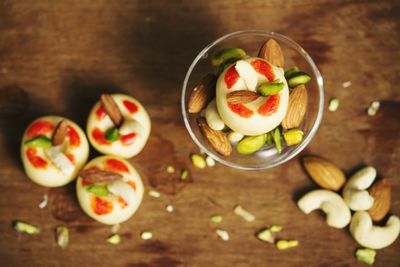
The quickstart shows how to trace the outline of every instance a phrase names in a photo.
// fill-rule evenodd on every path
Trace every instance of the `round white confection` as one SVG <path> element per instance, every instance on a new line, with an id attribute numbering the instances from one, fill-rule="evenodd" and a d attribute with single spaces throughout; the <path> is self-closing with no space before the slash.
<path id="1" fill-rule="evenodd" d="M 95 104 L 90 113 L 87 124 L 87 135 L 92 146 L 99 152 L 104 154 L 117 156 L 125 158 L 130 158 L 136 155 L 144 148 L 149 136 L 151 128 L 151 123 L 148 114 L 139 101 L 129 96 L 121 94 L 113 94 L 110 96 L 114 99 L 122 114 L 124 120 L 133 120 L 137 123 L 132 125 L 141 126 L 139 131 L 134 132 L 136 135 L 133 142 L 129 144 L 125 144 L 121 141 L 123 137 L 120 137 L 117 141 L 111 142 L 107 141 L 102 143 L 94 138 L 94 130 L 96 129 L 104 136 L 107 130 L 115 126 L 109 116 L 105 114 L 101 119 L 97 113 L 100 107 L 102 107 L 100 101 Z M 131 112 L 124 103 L 127 101 L 137 106 L 137 111 Z M 127 135 L 126 131 L 120 134 Z"/>
<path id="2" fill-rule="evenodd" d="M 89 185 L 84 185 L 82 177 L 78 177 L 76 185 L 76 190 L 79 203 L 84 212 L 93 219 L 102 223 L 110 225 L 121 223 L 129 219 L 138 209 L 142 201 L 144 190 L 143 184 L 140 176 L 134 167 L 127 161 L 121 158 L 113 156 L 100 156 L 90 161 L 84 168 L 85 169 L 96 167 L 102 170 L 117 172 L 123 176 L 121 181 L 112 182 L 106 185 L 110 192 L 112 186 L 113 188 L 120 187 L 128 187 L 129 190 L 124 191 L 129 194 L 124 196 L 123 200 L 126 202 L 126 206 L 120 203 L 119 199 L 121 196 L 111 193 L 106 196 L 97 196 L 85 189 Z M 98 214 L 94 208 L 93 204 L 97 197 L 98 198 L 111 204 L 113 209 L 109 212 L 102 214 Z M 125 171 L 111 170 L 107 167 L 107 162 L 110 160 L 114 160 L 125 166 L 128 172 Z M 135 186 L 131 187 L 133 183 Z"/>
<path id="3" fill-rule="evenodd" d="M 31 180 L 40 185 L 47 187 L 59 187 L 67 184 L 75 179 L 79 171 L 87 161 L 89 152 L 89 146 L 85 134 L 79 126 L 73 122 L 65 118 L 57 116 L 46 116 L 37 119 L 29 125 L 24 134 L 22 140 L 20 152 L 24 168 L 27 175 Z M 43 122 L 52 127 L 50 129 L 48 126 L 46 131 L 40 132 L 41 135 L 51 139 L 57 124 L 62 120 L 66 120 L 70 132 L 72 128 L 79 138 L 79 144 L 72 143 L 68 133 L 65 142 L 59 146 L 50 148 L 34 147 L 25 146 L 25 142 L 38 136 L 33 136 L 27 132 L 39 123 Z M 56 149 L 67 163 L 68 169 L 67 171 L 63 170 L 49 158 L 48 153 L 49 149 Z M 35 159 L 46 162 L 45 166 L 34 166 Z M 28 156 L 30 151 L 35 151 L 35 155 Z M 68 158 L 73 158 L 73 161 L 72 161 Z"/>
<path id="4" fill-rule="evenodd" d="M 257 111 L 262 104 L 266 102 L 267 97 L 262 96 L 250 103 L 244 104 L 249 110 L 253 111 L 253 115 L 248 118 L 243 117 L 234 112 L 229 108 L 226 97 L 229 92 L 240 90 L 250 90 L 241 76 L 237 81 L 229 90 L 225 81 L 225 75 L 231 66 L 226 69 L 218 78 L 216 88 L 216 101 L 219 114 L 226 125 L 234 131 L 244 135 L 254 136 L 255 135 L 259 135 L 270 131 L 279 125 L 285 117 L 287 111 L 289 96 L 289 90 L 284 74 L 283 69 L 277 67 L 264 60 L 266 62 L 272 67 L 272 71 L 276 79 L 284 83 L 284 88 L 279 92 L 280 98 L 279 105 L 277 111 L 273 114 L 265 116 L 261 115 Z M 257 86 L 264 82 L 268 82 L 267 78 L 263 75 L 257 72 Z M 263 60 L 263 59 L 251 57 L 242 60 L 249 63 L 255 60 Z"/>

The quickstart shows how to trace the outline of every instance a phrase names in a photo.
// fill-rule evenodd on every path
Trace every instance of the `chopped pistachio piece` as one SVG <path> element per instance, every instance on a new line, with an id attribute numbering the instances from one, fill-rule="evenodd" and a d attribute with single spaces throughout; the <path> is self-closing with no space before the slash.
<path id="1" fill-rule="evenodd" d="M 281 134 L 279 127 L 276 128 L 271 132 L 273 140 L 275 144 L 278 154 L 280 154 L 282 151 Z"/>
<path id="2" fill-rule="evenodd" d="M 102 184 L 93 184 L 85 187 L 86 191 L 87 191 L 101 197 L 105 197 L 106 196 L 110 193 L 106 185 Z"/>
<path id="3" fill-rule="evenodd" d="M 168 166 L 167 169 L 167 173 L 174 173 L 175 172 L 175 168 L 172 166 Z"/>
<path id="4" fill-rule="evenodd" d="M 30 234 L 36 234 L 40 233 L 40 228 L 36 226 L 20 221 L 15 221 L 13 224 L 14 228 L 16 231 L 25 233 Z"/>
<path id="5" fill-rule="evenodd" d="M 376 251 L 371 249 L 365 248 L 360 248 L 356 250 L 355 255 L 358 261 L 365 263 L 369 265 L 373 265 L 375 260 L 376 252 Z"/>
<path id="6" fill-rule="evenodd" d="M 298 129 L 291 129 L 283 133 L 283 136 L 285 140 L 287 146 L 295 145 L 301 143 L 303 139 L 304 134 L 303 131 L 302 131 Z"/>
<path id="7" fill-rule="evenodd" d="M 269 229 L 272 233 L 279 232 L 283 229 L 283 227 L 279 225 L 271 225 L 273 226 L 269 227 Z"/>
<path id="8" fill-rule="evenodd" d="M 202 169 L 206 167 L 206 162 L 203 157 L 197 154 L 193 154 L 191 157 L 192 162 L 195 167 L 198 168 Z"/>
<path id="9" fill-rule="evenodd" d="M 148 231 L 144 231 L 141 233 L 141 237 L 143 240 L 147 240 L 152 239 L 152 232 Z"/>
<path id="10" fill-rule="evenodd" d="M 380 102 L 378 101 L 372 101 L 368 109 L 368 114 L 369 116 L 373 116 L 376 115 L 376 114 L 380 107 Z"/>
<path id="11" fill-rule="evenodd" d="M 352 84 L 352 82 L 350 81 L 346 81 L 342 83 L 342 87 L 345 88 L 347 88 L 351 86 Z"/>
<path id="12" fill-rule="evenodd" d="M 33 147 L 48 148 L 52 146 L 52 143 L 50 139 L 45 136 L 41 135 L 38 136 L 32 139 L 30 139 L 24 142 L 24 145 L 28 147 Z"/>
<path id="13" fill-rule="evenodd" d="M 155 198 L 159 198 L 161 194 L 157 191 L 153 190 L 149 190 L 148 193 L 148 195 Z"/>
<path id="14" fill-rule="evenodd" d="M 120 243 L 121 241 L 120 235 L 118 234 L 113 234 L 107 238 L 107 242 L 111 244 L 116 245 Z"/>
<path id="15" fill-rule="evenodd" d="M 284 250 L 298 246 L 299 243 L 298 240 L 280 240 L 275 243 L 276 247 L 280 250 Z"/>
<path id="16" fill-rule="evenodd" d="M 69 232 L 67 227 L 63 226 L 60 226 L 56 227 L 56 235 L 57 243 L 62 249 L 66 248 L 69 242 Z"/>
<path id="17" fill-rule="evenodd" d="M 275 239 L 273 235 L 272 236 L 272 231 L 269 229 L 264 229 L 256 234 L 256 236 L 259 240 L 270 243 L 274 243 L 275 241 Z"/>
<path id="18" fill-rule="evenodd" d="M 180 178 L 182 179 L 180 180 L 184 180 L 187 179 L 189 175 L 189 171 L 185 169 L 183 170 L 182 170 Z"/>
<path id="19" fill-rule="evenodd" d="M 338 109 L 340 102 L 341 101 L 337 98 L 332 98 L 329 103 L 328 110 L 332 112 L 334 112 Z"/>
<path id="20" fill-rule="evenodd" d="M 109 141 L 113 142 L 118 140 L 119 138 L 119 131 L 117 127 L 113 127 L 109 129 L 108 129 L 105 134 L 105 138 L 108 142 Z"/>
<path id="21" fill-rule="evenodd" d="M 216 233 L 222 240 L 227 241 L 228 241 L 230 237 L 229 238 L 229 233 L 225 230 L 220 229 L 216 229 Z"/>
<path id="22" fill-rule="evenodd" d="M 174 207 L 171 205 L 167 205 L 166 207 L 166 211 L 170 213 L 172 213 L 174 211 Z"/>
<path id="23" fill-rule="evenodd" d="M 255 216 L 249 212 L 239 205 L 237 205 L 236 207 L 235 205 L 234 212 L 235 214 L 242 217 L 242 218 L 248 222 L 251 222 L 255 220 Z"/>
<path id="24" fill-rule="evenodd" d="M 206 158 L 206 163 L 208 167 L 212 167 L 216 165 L 214 164 L 216 164 L 214 159 L 212 157 L 208 156 Z"/>
<path id="25" fill-rule="evenodd" d="M 224 218 L 220 215 L 212 215 L 210 219 L 212 223 L 217 224 L 221 223 L 223 219 Z"/>

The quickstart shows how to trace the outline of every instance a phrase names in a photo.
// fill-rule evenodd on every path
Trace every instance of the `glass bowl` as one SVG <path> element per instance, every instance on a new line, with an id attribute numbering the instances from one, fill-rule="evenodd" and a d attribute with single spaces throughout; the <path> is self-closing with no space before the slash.
<path id="1" fill-rule="evenodd" d="M 190 66 L 185 77 L 182 90 L 181 103 L 182 112 L 185 125 L 193 141 L 207 154 L 219 162 L 227 166 L 244 170 L 258 170 L 270 168 L 281 164 L 291 159 L 303 150 L 309 143 L 317 131 L 323 116 L 324 93 L 322 76 L 311 57 L 301 46 L 291 39 L 283 35 L 273 32 L 258 30 L 245 30 L 231 33 L 221 37 L 205 47 L 196 57 Z M 187 104 L 192 91 L 202 77 L 209 73 L 215 73 L 217 69 L 210 64 L 210 54 L 223 48 L 236 47 L 244 49 L 249 56 L 257 56 L 258 52 L 261 47 L 269 38 L 275 39 L 281 47 L 285 58 L 285 70 L 294 66 L 298 66 L 300 70 L 309 74 L 312 78 L 310 82 L 306 85 L 308 93 L 308 106 L 305 118 L 300 128 L 304 133 L 303 141 L 299 144 L 294 146 L 285 146 L 282 139 L 283 148 L 280 155 L 274 146 L 264 146 L 262 149 L 251 155 L 242 155 L 236 152 L 235 147 L 233 147 L 231 155 L 226 157 L 217 153 L 200 131 L 196 119 L 205 113 L 192 114 L 188 112 Z"/>

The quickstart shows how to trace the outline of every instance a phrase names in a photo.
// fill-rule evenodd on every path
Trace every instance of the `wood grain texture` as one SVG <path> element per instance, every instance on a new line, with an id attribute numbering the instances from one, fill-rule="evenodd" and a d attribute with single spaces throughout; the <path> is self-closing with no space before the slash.
<path id="1" fill-rule="evenodd" d="M 356 262 L 353 253 L 358 246 L 347 231 L 329 228 L 319 212 L 306 216 L 296 206 L 296 200 L 314 185 L 301 168 L 298 157 L 274 169 L 256 172 L 237 171 L 220 165 L 203 170 L 195 170 L 190 165 L 189 154 L 198 150 L 183 126 L 180 109 L 181 85 L 186 71 L 194 57 L 206 44 L 226 33 L 242 29 L 268 29 L 290 36 L 304 47 L 315 60 L 324 77 L 327 104 L 330 97 L 338 97 L 342 103 L 336 113 L 326 111 L 321 127 L 312 142 L 302 154 L 318 154 L 336 162 L 348 175 L 365 163 L 375 166 L 381 176 L 390 178 L 393 192 L 392 213 L 400 215 L 400 122 L 400 93 L 398 86 L 400 66 L 400 1 L 338 1 L 318 0 L 296 1 L 221 1 L 72 1 L 14 1 L 0 0 L 0 191 L 0 266 L 124 266 L 128 267 L 172 266 L 366 266 Z M 66 115 L 84 128 L 88 111 L 101 94 L 114 92 L 127 93 L 139 99 L 149 111 L 153 124 L 150 140 L 142 153 L 131 160 L 143 176 L 146 187 L 154 186 L 167 193 L 157 200 L 146 195 L 138 213 L 121 227 L 122 243 L 113 247 L 105 241 L 112 229 L 93 221 L 80 210 L 74 192 L 74 185 L 49 190 L 34 184 L 26 178 L 19 157 L 19 142 L 25 127 L 36 117 L 47 114 Z M 285 226 L 279 238 L 300 240 L 300 247 L 282 252 L 254 238 L 254 232 L 272 223 Z M 400 240 L 378 253 L 375 266 L 400 266 Z M 187 183 L 171 185 L 165 170 L 168 165 L 190 168 L 191 178 Z M 210 230 L 209 216 L 219 213 L 225 217 L 220 227 L 231 232 L 231 241 L 223 242 Z M 42 234 L 34 236 L 19 234 L 10 225 L 15 218 L 42 226 Z M 70 246 L 63 250 L 59 249 L 54 240 L 54 228 L 62 223 L 70 228 Z M 256 222 L 248 223 L 232 213 L 235 204 L 240 204 L 256 216 Z M 380 100 L 382 105 L 375 117 L 367 117 L 366 110 L 372 100 Z M 142 241 L 140 237 L 141 230 L 152 230 L 154 240 Z M 41 211 L 37 206 L 46 192 L 49 196 L 49 205 Z M 174 204 L 175 210 L 171 215 L 164 210 L 167 204 Z M 352 81 L 352 86 L 345 89 L 340 85 L 345 81 Z"/>

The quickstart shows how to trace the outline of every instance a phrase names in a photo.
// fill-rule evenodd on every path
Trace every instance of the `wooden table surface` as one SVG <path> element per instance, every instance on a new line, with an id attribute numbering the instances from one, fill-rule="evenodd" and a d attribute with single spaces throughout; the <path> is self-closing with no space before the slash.
<path id="1" fill-rule="evenodd" d="M 358 246 L 347 230 L 339 230 L 328 227 L 321 212 L 306 216 L 297 208 L 296 201 L 305 191 L 316 187 L 303 171 L 298 157 L 276 168 L 254 172 L 234 170 L 221 165 L 202 170 L 194 169 L 189 160 L 190 153 L 199 152 L 183 125 L 180 107 L 181 85 L 187 68 L 198 52 L 207 44 L 223 34 L 242 29 L 268 29 L 290 36 L 304 47 L 315 60 L 324 77 L 327 104 L 332 96 L 341 100 L 338 112 L 332 113 L 326 110 L 321 127 L 311 143 L 301 154 L 316 154 L 331 159 L 348 174 L 367 163 L 377 167 L 379 175 L 391 179 L 393 197 L 391 212 L 400 215 L 400 92 L 398 87 L 400 68 L 400 1 L 339 1 L 316 0 L 292 1 L 201 1 L 14 1 L 0 0 L 0 7 L 0 197 L 0 266 L 172 266 L 366 266 L 357 262 L 353 255 Z M 142 175 L 147 188 L 154 186 L 165 194 L 157 199 L 146 196 L 136 215 L 121 226 L 122 243 L 115 247 L 105 241 L 112 228 L 93 221 L 83 213 L 77 203 L 73 184 L 58 189 L 49 189 L 36 185 L 25 176 L 19 156 L 19 142 L 26 125 L 39 115 L 52 114 L 67 116 L 85 127 L 85 121 L 90 108 L 102 92 L 123 92 L 138 98 L 146 107 L 152 119 L 153 127 L 149 142 L 141 154 L 130 160 Z M 271 224 L 278 224 L 284 227 L 278 238 L 300 240 L 299 247 L 286 251 L 279 251 L 269 244 L 258 241 L 254 236 L 255 231 Z M 400 266 L 400 240 L 378 252 L 375 266 Z M 191 170 L 191 181 L 187 184 L 175 183 L 165 170 L 168 165 L 185 166 Z M 42 232 L 38 235 L 28 235 L 15 232 L 11 225 L 16 218 L 41 226 Z M 230 232 L 231 240 L 224 242 L 218 238 L 209 224 L 209 216 L 220 213 L 224 218 L 220 227 Z M 63 251 L 55 244 L 54 227 L 65 224 L 70 230 L 70 245 Z M 256 221 L 249 223 L 231 212 L 237 203 L 256 215 Z M 369 102 L 381 100 L 381 108 L 376 116 L 370 118 L 366 112 Z M 153 231 L 153 240 L 145 241 L 139 237 L 142 230 Z M 49 204 L 44 210 L 37 207 L 44 194 L 49 195 Z M 176 209 L 170 214 L 165 211 L 166 204 L 172 204 Z M 341 86 L 346 80 L 353 84 L 346 89 Z"/>

